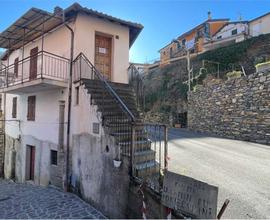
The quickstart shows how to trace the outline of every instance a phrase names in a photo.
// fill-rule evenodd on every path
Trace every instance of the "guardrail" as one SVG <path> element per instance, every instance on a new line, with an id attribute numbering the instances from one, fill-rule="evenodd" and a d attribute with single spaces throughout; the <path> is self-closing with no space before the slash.
<path id="1" fill-rule="evenodd" d="M 69 59 L 57 55 L 49 52 L 41 51 L 36 54 L 32 56 L 27 57 L 21 60 L 17 60 L 12 64 L 7 66 L 3 66 L 0 70 L 0 88 L 2 88 L 16 85 L 35 80 L 36 79 L 40 79 L 44 78 L 57 80 L 61 81 L 65 81 L 68 79 L 69 67 Z"/>

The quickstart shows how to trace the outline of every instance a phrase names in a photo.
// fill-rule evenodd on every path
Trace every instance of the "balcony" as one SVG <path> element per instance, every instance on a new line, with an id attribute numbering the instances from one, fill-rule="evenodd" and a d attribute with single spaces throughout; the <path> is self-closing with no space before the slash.
<path id="1" fill-rule="evenodd" d="M 0 91 L 3 92 L 16 94 L 25 93 L 29 93 L 34 92 L 59 88 L 64 88 L 68 87 L 69 65 L 69 60 L 66 58 L 44 51 L 41 51 L 33 55 L 23 59 L 19 61 L 16 59 L 13 64 L 7 66 L 3 66 L 0 70 Z"/>

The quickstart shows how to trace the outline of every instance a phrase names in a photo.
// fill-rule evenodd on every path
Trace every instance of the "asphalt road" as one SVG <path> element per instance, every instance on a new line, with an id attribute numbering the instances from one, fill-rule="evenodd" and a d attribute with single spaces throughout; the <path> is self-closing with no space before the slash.
<path id="1" fill-rule="evenodd" d="M 181 174 L 192 177 L 199 180 L 219 187 L 218 204 L 219 211 L 226 198 L 230 199 L 230 203 L 222 218 L 270 218 L 270 146 L 241 141 L 220 138 L 197 134 L 181 129 L 170 129 L 169 132 L 169 170 Z"/>

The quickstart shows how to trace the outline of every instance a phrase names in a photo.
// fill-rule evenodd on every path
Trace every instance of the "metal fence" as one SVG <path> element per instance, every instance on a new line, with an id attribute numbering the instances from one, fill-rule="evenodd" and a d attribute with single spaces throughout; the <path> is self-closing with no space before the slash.
<path id="1" fill-rule="evenodd" d="M 13 64 L 6 66 L 1 65 L 0 74 L 0 87 L 7 87 L 31 81 L 36 79 L 40 79 L 44 78 L 65 81 L 68 79 L 69 67 L 69 60 L 66 58 L 44 51 L 39 51 L 36 55 L 30 56 L 21 60 L 16 60 Z"/>

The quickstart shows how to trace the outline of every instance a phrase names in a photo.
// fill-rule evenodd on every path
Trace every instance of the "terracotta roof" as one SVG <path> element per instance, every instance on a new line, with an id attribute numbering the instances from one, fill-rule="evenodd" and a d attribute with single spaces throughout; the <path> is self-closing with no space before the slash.
<path id="1" fill-rule="evenodd" d="M 209 19 L 200 24 L 196 26 L 190 30 L 186 32 L 178 37 L 176 38 L 179 39 L 180 39 L 187 35 L 191 33 L 195 30 L 199 28 L 204 25 L 204 24 L 210 22 L 208 23 L 214 22 L 225 21 L 229 21 L 229 19 L 228 18 L 224 18 L 222 19 Z M 165 46 L 161 48 L 158 52 L 159 52 L 163 49 L 170 45 L 174 40 L 173 40 Z"/>
<path id="2" fill-rule="evenodd" d="M 233 22 L 229 22 L 225 24 L 216 31 L 217 32 L 213 34 L 213 36 L 216 36 L 218 33 L 219 32 L 226 26 L 230 24 L 236 24 L 240 23 L 245 24 L 243 23 L 247 24 L 249 22 L 247 21 L 235 21 Z"/>

